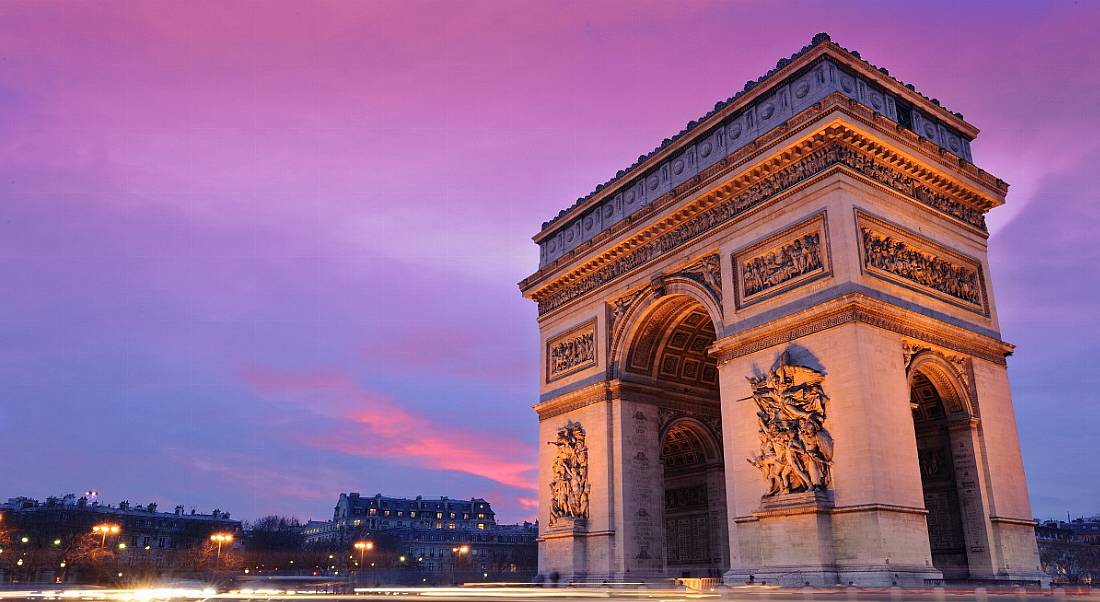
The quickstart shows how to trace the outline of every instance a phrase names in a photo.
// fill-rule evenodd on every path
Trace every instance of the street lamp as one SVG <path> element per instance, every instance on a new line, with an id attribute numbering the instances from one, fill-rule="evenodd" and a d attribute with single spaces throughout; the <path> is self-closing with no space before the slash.
<path id="1" fill-rule="evenodd" d="M 452 548 L 452 554 L 457 557 L 452 561 L 452 581 L 457 583 L 457 578 L 456 574 L 457 570 L 457 565 L 462 556 L 467 554 L 471 551 L 468 545 L 463 545 Z"/>
<path id="2" fill-rule="evenodd" d="M 353 547 L 360 552 L 360 566 L 362 566 L 364 562 L 364 555 L 366 551 L 373 549 L 374 543 L 370 541 L 360 541 L 354 543 Z"/>
<path id="3" fill-rule="evenodd" d="M 220 559 L 222 544 L 231 543 L 234 539 L 232 534 L 224 533 L 215 533 L 210 536 L 210 540 L 217 543 L 217 552 L 216 563 L 220 563 Z"/>
<path id="4" fill-rule="evenodd" d="M 92 529 L 93 533 L 101 536 L 101 546 L 106 548 L 105 543 L 107 535 L 118 535 L 120 532 L 120 526 L 115 524 L 102 523 L 104 524 L 95 525 Z"/>

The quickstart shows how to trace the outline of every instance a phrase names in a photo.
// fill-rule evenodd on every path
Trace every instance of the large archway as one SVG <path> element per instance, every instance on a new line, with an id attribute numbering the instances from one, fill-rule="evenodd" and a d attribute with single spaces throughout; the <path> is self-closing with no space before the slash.
<path id="1" fill-rule="evenodd" d="M 715 525 L 723 514 L 717 506 L 725 506 L 724 474 L 721 451 L 706 427 L 689 419 L 680 419 L 671 424 L 662 436 L 662 456 L 664 496 L 664 523 L 666 548 L 666 574 L 675 577 L 720 577 L 727 567 L 725 562 L 727 541 L 723 536 L 724 524 Z"/>
<path id="2" fill-rule="evenodd" d="M 720 577 L 729 566 L 729 553 L 717 364 L 707 352 L 718 336 L 708 307 L 691 294 L 672 294 L 651 299 L 628 338 L 629 343 L 621 358 L 619 378 L 635 387 L 658 408 L 659 420 L 661 516 L 657 523 L 664 530 L 664 574 L 669 577 Z"/>

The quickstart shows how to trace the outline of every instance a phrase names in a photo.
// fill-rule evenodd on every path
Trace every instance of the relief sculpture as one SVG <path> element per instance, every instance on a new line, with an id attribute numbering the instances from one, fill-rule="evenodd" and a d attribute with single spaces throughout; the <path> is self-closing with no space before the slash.
<path id="1" fill-rule="evenodd" d="M 764 497 L 827 489 L 831 479 L 830 471 L 833 455 L 833 441 L 825 426 L 827 397 L 822 386 L 824 375 L 812 368 L 791 364 L 785 352 L 778 366 L 769 373 L 748 379 L 752 390 L 752 398 L 758 406 L 760 453 L 749 458 L 749 463 L 758 468 L 769 486 Z"/>
<path id="2" fill-rule="evenodd" d="M 566 425 L 558 429 L 556 440 L 547 443 L 557 447 L 553 464 L 553 478 L 550 483 L 550 525 L 554 525 L 567 520 L 587 519 L 589 514 L 588 452 L 585 437 L 585 431 L 579 422 L 569 421 Z"/>
<path id="3" fill-rule="evenodd" d="M 820 233 L 811 233 L 768 253 L 743 262 L 742 269 L 746 297 L 777 286 L 798 277 L 822 268 Z"/>
<path id="4" fill-rule="evenodd" d="M 595 322 L 589 322 L 573 330 L 550 341 L 547 346 L 546 358 L 547 366 L 547 381 L 551 380 L 596 364 Z"/>
<path id="5" fill-rule="evenodd" d="M 920 249 L 911 243 L 890 234 L 881 232 L 864 225 L 861 230 L 865 266 L 891 275 L 913 284 L 926 288 L 973 306 L 984 307 L 979 271 L 973 267 L 957 263 Z"/>
<path id="6" fill-rule="evenodd" d="M 835 166 L 841 166 L 911 197 L 918 202 L 961 221 L 981 231 L 986 231 L 984 212 L 964 205 L 936 191 L 911 176 L 905 174 L 860 152 L 834 142 L 807 155 L 799 161 L 766 175 L 765 179 L 721 200 L 712 207 L 656 238 L 643 243 L 591 273 L 560 288 L 556 287 L 534 297 L 538 303 L 540 315 L 547 313 L 628 272 L 700 236 L 762 204 L 782 192 Z"/>

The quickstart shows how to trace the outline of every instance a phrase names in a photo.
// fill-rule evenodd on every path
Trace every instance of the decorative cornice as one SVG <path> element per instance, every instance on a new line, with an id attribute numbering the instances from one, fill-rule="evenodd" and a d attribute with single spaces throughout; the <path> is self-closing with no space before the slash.
<path id="1" fill-rule="evenodd" d="M 778 61 L 775 68 L 756 80 L 747 82 L 743 90 L 725 101 L 720 101 L 705 115 L 688 123 L 686 127 L 626 168 L 544 224 L 543 229 L 534 239 L 540 244 L 553 233 L 572 228 L 583 219 L 602 222 L 611 196 L 650 178 L 668 179 L 670 165 L 674 160 L 692 164 L 698 154 L 713 154 L 713 146 L 738 148 L 737 139 L 743 129 L 763 131 L 776 127 L 777 119 L 803 108 L 831 92 L 842 94 L 893 121 L 899 127 L 905 127 L 969 162 L 971 158 L 969 143 L 978 133 L 978 129 L 964 121 L 962 115 L 944 109 L 937 99 L 928 99 L 910 85 L 893 78 L 888 71 L 864 61 L 858 52 L 850 51 L 832 42 L 827 34 L 817 34 L 811 43 L 789 57 Z M 899 112 L 896 100 L 902 100 L 913 109 Z"/>
<path id="2" fill-rule="evenodd" d="M 671 391 L 664 387 L 616 379 L 610 379 L 575 391 L 571 391 L 536 404 L 532 407 L 538 415 L 540 421 L 553 418 L 592 405 L 621 399 L 626 401 L 666 408 L 698 416 L 708 416 L 721 417 L 717 399 L 711 399 L 689 393 Z"/>
<path id="3" fill-rule="evenodd" d="M 720 185 L 719 181 L 736 169 L 733 165 L 720 163 L 713 166 L 714 173 L 699 176 L 682 190 L 673 191 L 677 199 L 701 192 L 709 186 L 713 189 L 676 211 L 567 273 L 547 281 L 559 264 L 548 266 L 520 283 L 521 288 L 539 304 L 540 315 L 545 315 L 594 290 L 665 255 L 670 251 L 711 232 L 838 170 L 909 199 L 981 235 L 985 236 L 984 211 L 997 203 L 996 199 L 896 153 L 837 119 L 793 146 Z M 647 209 L 658 212 L 674 201 L 671 196 L 667 203 L 655 203 Z M 784 131 L 776 135 L 786 140 L 790 133 Z M 759 158 L 759 149 L 754 149 L 754 157 Z"/>
<path id="4" fill-rule="evenodd" d="M 536 404 L 532 406 L 541 421 L 567 413 L 596 403 L 610 401 L 613 395 L 613 391 L 617 391 L 618 387 L 613 385 L 612 381 L 605 380 L 577 390 L 568 392 L 548 400 Z"/>
<path id="5" fill-rule="evenodd" d="M 759 510 L 749 515 L 734 517 L 734 522 L 739 523 L 755 522 L 763 518 L 804 514 L 844 514 L 862 512 L 887 512 L 918 515 L 927 515 L 928 511 L 924 508 L 887 504 L 864 504 L 843 506 L 828 508 L 807 504 L 790 508 L 779 509 Z"/>
<path id="6" fill-rule="evenodd" d="M 812 308 L 786 316 L 716 341 L 710 350 L 720 365 L 733 359 L 780 345 L 835 327 L 851 323 L 862 323 L 1005 366 L 1005 356 L 1012 352 L 1013 346 L 999 340 L 972 332 L 859 293 L 853 293 L 820 304 Z"/>
<path id="7" fill-rule="evenodd" d="M 1033 528 L 1038 525 L 1038 521 L 1031 519 L 1025 519 L 1008 517 L 990 516 L 990 523 L 1006 524 L 1031 527 Z"/>

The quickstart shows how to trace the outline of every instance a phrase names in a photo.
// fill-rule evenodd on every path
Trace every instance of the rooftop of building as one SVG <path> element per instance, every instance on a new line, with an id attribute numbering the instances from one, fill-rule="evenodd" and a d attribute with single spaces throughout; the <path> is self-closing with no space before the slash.
<path id="1" fill-rule="evenodd" d="M 205 521 L 221 521 L 240 522 L 231 519 L 230 513 L 215 509 L 208 514 L 196 512 L 193 508 L 188 512 L 183 505 L 177 505 L 172 512 L 160 512 L 156 501 L 143 505 L 133 505 L 128 501 L 121 501 L 118 506 L 101 503 L 97 500 L 84 497 L 78 497 L 73 494 L 68 494 L 60 497 L 49 497 L 44 501 L 22 496 L 10 498 L 4 503 L 0 504 L 0 510 L 11 512 L 31 512 L 58 509 L 68 509 L 117 516 L 172 518 Z"/>
<path id="2" fill-rule="evenodd" d="M 961 113 L 951 111 L 942 105 L 939 99 L 926 96 L 917 90 L 913 84 L 906 83 L 893 77 L 888 70 L 864 60 L 858 51 L 848 49 L 835 43 L 827 33 L 817 33 L 810 43 L 788 57 L 779 59 L 773 69 L 754 80 L 747 81 L 741 91 L 726 99 L 716 102 L 712 110 L 698 118 L 690 121 L 676 134 L 664 140 L 651 151 L 638 157 L 634 163 L 616 173 L 614 177 L 596 186 L 592 192 L 578 199 L 569 207 L 562 210 L 554 217 L 542 224 L 542 230 L 534 238 L 539 241 L 577 209 L 610 188 L 643 174 L 652 166 L 652 160 L 682 140 L 691 136 L 701 129 L 710 129 L 715 123 L 714 118 L 734 105 L 739 105 L 750 96 L 754 96 L 764 88 L 773 88 L 797 73 L 788 68 L 801 58 L 820 47 L 833 51 L 834 56 L 842 56 L 875 72 L 878 79 L 903 92 L 907 99 L 973 138 L 979 130 L 966 122 Z"/>
<path id="3" fill-rule="evenodd" d="M 342 493 L 340 497 L 346 497 L 349 501 L 362 503 L 377 500 L 389 502 L 426 503 L 439 503 L 484 504 L 491 507 L 491 503 L 483 498 L 455 499 L 446 496 L 436 497 L 429 497 L 417 496 L 413 498 L 387 496 L 377 493 L 373 496 L 363 496 L 357 492 Z"/>

